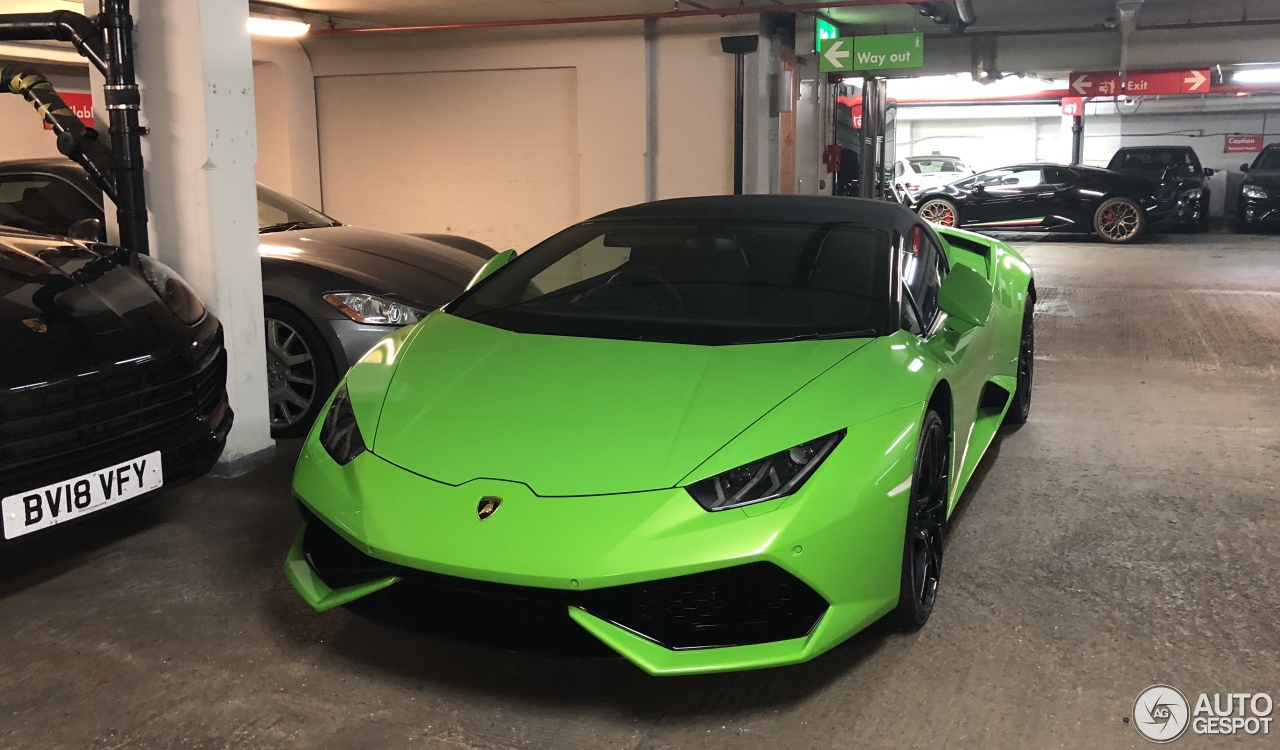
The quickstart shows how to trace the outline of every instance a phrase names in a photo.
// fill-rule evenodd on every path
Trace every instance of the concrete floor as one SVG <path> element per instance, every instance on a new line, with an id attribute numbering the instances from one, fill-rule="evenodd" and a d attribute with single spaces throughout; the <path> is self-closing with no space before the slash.
<path id="1" fill-rule="evenodd" d="M 1266 691 L 1280 699 L 1280 554 L 1280 426 L 1280 239 L 1213 234 L 1117 249 L 1085 243 L 1038 243 L 1027 250 L 1040 290 L 1036 392 L 1031 423 L 1002 440 L 958 514 L 937 611 L 926 629 L 910 636 L 873 629 L 809 664 L 777 670 L 689 679 L 652 679 L 622 661 L 562 659 L 500 652 L 390 632 L 341 611 L 315 615 L 291 593 L 280 562 L 298 526 L 287 491 L 294 446 L 283 447 L 275 464 L 243 479 L 199 481 L 159 501 L 0 551 L 0 748 L 789 748 L 1118 748 L 1147 746 L 1126 720 L 1138 692 L 1157 682 L 1198 691 Z M 1179 747 L 1276 747 L 1277 739 L 1187 737 Z"/>

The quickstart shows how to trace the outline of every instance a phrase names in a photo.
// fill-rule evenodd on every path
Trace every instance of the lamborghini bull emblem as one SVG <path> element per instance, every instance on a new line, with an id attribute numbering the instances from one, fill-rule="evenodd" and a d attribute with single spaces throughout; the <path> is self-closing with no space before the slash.
<path id="1" fill-rule="evenodd" d="M 483 521 L 493 515 L 502 503 L 502 498 L 490 496 L 486 496 L 481 499 L 477 507 L 477 514 L 480 521 Z"/>

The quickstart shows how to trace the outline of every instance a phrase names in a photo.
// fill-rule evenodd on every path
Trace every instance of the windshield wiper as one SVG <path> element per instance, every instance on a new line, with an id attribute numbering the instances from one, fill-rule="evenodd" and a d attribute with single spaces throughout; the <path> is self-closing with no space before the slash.
<path id="1" fill-rule="evenodd" d="M 316 222 L 300 221 L 290 221 L 259 227 L 259 233 L 269 233 L 295 230 L 309 228 L 322 228 L 330 226 L 336 226 L 336 224 L 328 224 Z"/>
<path id="2" fill-rule="evenodd" d="M 873 329 L 826 332 L 815 332 L 805 333 L 789 336 L 740 342 L 735 343 L 742 344 L 776 343 L 817 340 L 826 340 L 856 338 L 874 338 L 879 334 Z"/>

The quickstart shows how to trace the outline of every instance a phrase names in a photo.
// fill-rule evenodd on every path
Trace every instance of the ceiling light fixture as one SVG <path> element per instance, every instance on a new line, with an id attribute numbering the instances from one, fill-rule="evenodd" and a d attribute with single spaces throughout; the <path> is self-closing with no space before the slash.
<path id="1" fill-rule="evenodd" d="M 251 35 L 276 37 L 295 38 L 307 35 L 311 25 L 301 21 L 251 16 L 246 21 L 246 29 Z"/>
<path id="2" fill-rule="evenodd" d="M 1257 68 L 1245 68 L 1235 70 L 1232 75 L 1232 82 L 1239 84 L 1265 84 L 1280 83 L 1280 67 L 1259 67 Z"/>

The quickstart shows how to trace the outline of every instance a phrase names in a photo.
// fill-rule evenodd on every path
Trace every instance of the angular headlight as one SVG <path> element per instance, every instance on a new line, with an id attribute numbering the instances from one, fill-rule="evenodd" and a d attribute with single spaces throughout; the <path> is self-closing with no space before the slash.
<path id="1" fill-rule="evenodd" d="M 206 315 L 206 310 L 201 300 L 184 280 L 172 268 L 149 256 L 133 252 L 131 262 L 134 267 L 146 280 L 160 298 L 181 322 L 189 326 L 197 323 Z"/>
<path id="2" fill-rule="evenodd" d="M 845 429 L 696 482 L 687 486 L 686 490 L 707 511 L 719 511 L 766 501 L 789 495 L 797 491 L 845 435 Z"/>
<path id="3" fill-rule="evenodd" d="M 1269 197 L 1267 191 L 1262 187 L 1255 185 L 1245 185 L 1242 189 L 1242 194 L 1244 197 L 1258 199 L 1266 199 Z"/>
<path id="4" fill-rule="evenodd" d="M 425 316 L 427 312 L 393 300 L 367 293 L 338 292 L 324 295 L 324 300 L 355 322 L 365 324 L 404 326 L 416 323 Z"/>
<path id="5" fill-rule="evenodd" d="M 359 455 L 367 450 L 351 407 L 348 391 L 344 384 L 337 392 L 323 423 L 320 434 L 320 441 L 328 454 L 340 465 L 345 465 Z"/>

